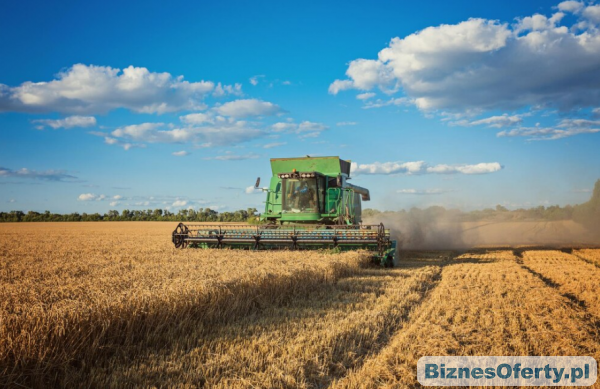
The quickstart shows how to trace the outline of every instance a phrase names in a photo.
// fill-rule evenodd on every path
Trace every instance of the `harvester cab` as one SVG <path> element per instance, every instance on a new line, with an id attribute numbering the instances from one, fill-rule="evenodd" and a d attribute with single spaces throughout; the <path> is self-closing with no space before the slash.
<path id="1" fill-rule="evenodd" d="M 261 216 L 262 224 L 258 226 L 242 225 L 193 225 L 180 223 L 174 232 L 172 238 L 176 248 L 183 248 L 189 246 L 204 248 L 286 249 L 321 249 L 334 248 L 341 251 L 345 250 L 364 249 L 371 251 L 375 260 L 385 266 L 393 266 L 396 250 L 396 241 L 390 240 L 390 232 L 381 225 L 363 225 L 361 218 L 361 201 L 370 201 L 369 190 L 349 183 L 351 163 L 338 157 L 306 157 L 304 158 L 285 158 L 271 159 L 272 176 L 269 187 L 263 189 L 266 193 L 265 211 Z M 257 178 L 255 188 L 259 187 L 261 178 Z"/>

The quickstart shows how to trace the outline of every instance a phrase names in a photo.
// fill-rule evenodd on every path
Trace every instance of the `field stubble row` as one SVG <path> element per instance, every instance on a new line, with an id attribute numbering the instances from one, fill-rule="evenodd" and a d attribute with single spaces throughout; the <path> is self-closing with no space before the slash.
<path id="1" fill-rule="evenodd" d="M 363 366 L 335 383 L 333 387 L 342 388 L 411 387 L 419 386 L 416 377 L 416 365 L 420 357 L 430 355 L 589 355 L 598 359 L 600 355 L 598 329 L 584 311 L 556 292 L 536 276 L 518 264 L 511 251 L 499 251 L 481 254 L 466 254 L 458 257 L 456 263 L 444 266 L 439 284 L 414 312 L 409 323 L 391 339 L 389 345 L 378 354 L 365 362 Z"/>

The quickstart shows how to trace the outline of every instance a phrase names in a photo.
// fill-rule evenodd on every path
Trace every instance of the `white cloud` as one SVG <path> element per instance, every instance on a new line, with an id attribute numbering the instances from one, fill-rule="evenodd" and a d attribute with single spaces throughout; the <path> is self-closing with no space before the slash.
<path id="1" fill-rule="evenodd" d="M 560 11 L 568 12 L 573 13 L 577 13 L 581 11 L 582 8 L 583 10 L 584 5 L 582 2 L 574 1 L 564 1 L 560 3 L 559 3 L 557 7 Z"/>
<path id="2" fill-rule="evenodd" d="M 238 83 L 237 83 L 233 85 L 223 85 L 219 82 L 215 88 L 212 95 L 216 97 L 222 97 L 229 94 L 229 95 L 242 96 L 243 94 L 242 89 L 242 85 Z"/>
<path id="3" fill-rule="evenodd" d="M 573 128 L 563 129 L 551 127 L 544 128 L 540 127 L 522 127 L 507 131 L 507 130 L 497 133 L 497 137 L 527 137 L 531 140 L 555 140 L 567 137 L 583 134 L 591 134 L 600 132 L 600 128 Z"/>
<path id="4" fill-rule="evenodd" d="M 322 123 L 306 121 L 304 121 L 298 124 L 291 122 L 280 122 L 273 125 L 270 127 L 276 132 L 283 132 L 294 133 L 298 134 L 300 138 L 311 138 L 318 137 L 322 132 L 330 128 Z"/>
<path id="5" fill-rule="evenodd" d="M 328 90 L 334 94 L 346 89 L 370 90 L 377 88 L 388 91 L 401 87 L 404 94 L 413 99 L 418 108 L 425 111 L 436 110 L 464 111 L 468 109 L 489 110 L 499 109 L 513 110 L 529 106 L 556 108 L 567 110 L 600 105 L 600 44 L 600 6 L 564 1 L 558 6 L 561 11 L 549 17 L 539 14 L 519 19 L 511 25 L 492 20 L 473 18 L 457 24 L 429 27 L 402 38 L 393 38 L 388 47 L 380 51 L 377 59 L 357 59 L 349 63 L 346 80 L 335 80 Z M 565 12 L 575 13 L 576 27 L 571 29 L 560 24 Z"/>
<path id="6" fill-rule="evenodd" d="M 86 193 L 88 194 L 81 194 L 78 196 L 78 200 L 81 201 L 88 201 L 95 200 L 97 196 L 96 195 L 91 193 Z"/>
<path id="7" fill-rule="evenodd" d="M 185 207 L 188 203 L 188 201 L 184 200 L 177 200 L 172 203 L 172 207 Z"/>
<path id="8" fill-rule="evenodd" d="M 484 125 L 491 128 L 500 128 L 518 125 L 522 124 L 523 118 L 522 120 L 523 115 L 514 115 L 510 116 L 507 114 L 502 115 L 490 117 L 473 121 L 463 120 L 458 121 L 450 123 L 450 125 L 467 126 L 473 126 Z"/>
<path id="9" fill-rule="evenodd" d="M 425 163 L 424 161 L 418 161 L 414 162 L 385 162 L 383 163 L 377 162 L 369 164 L 359 164 L 355 162 L 352 162 L 351 167 L 351 171 L 353 175 L 366 174 L 420 174 L 423 170 Z"/>
<path id="10" fill-rule="evenodd" d="M 186 151 L 176 151 L 178 152 L 173 152 L 172 155 L 180 157 L 189 155 L 190 153 Z"/>
<path id="11" fill-rule="evenodd" d="M 293 131 L 297 129 L 297 124 L 293 123 L 279 122 L 274 124 L 270 127 L 276 132 L 291 131 Z"/>
<path id="12" fill-rule="evenodd" d="M 260 80 L 265 78 L 265 75 L 255 75 L 249 79 L 249 82 L 254 86 L 258 85 L 258 84 Z"/>
<path id="13" fill-rule="evenodd" d="M 70 116 L 63 119 L 41 119 L 32 121 L 33 123 L 37 123 L 41 124 L 35 128 L 42 129 L 46 126 L 56 129 L 63 128 L 68 129 L 78 127 L 82 128 L 87 127 L 96 126 L 97 123 L 95 117 L 91 116 Z"/>
<path id="14" fill-rule="evenodd" d="M 453 174 L 457 173 L 466 174 L 483 174 L 496 172 L 502 170 L 502 166 L 496 162 L 491 163 L 481 163 L 473 165 L 447 165 L 443 164 L 425 168 L 427 173 L 444 174 Z"/>
<path id="15" fill-rule="evenodd" d="M 121 140 L 114 138 L 105 136 L 104 139 L 104 143 L 108 144 L 109 145 L 115 145 L 121 147 L 126 151 L 132 148 L 143 148 L 146 146 L 142 144 L 135 144 L 127 142 L 122 142 Z"/>
<path id="16" fill-rule="evenodd" d="M 16 200 L 15 199 L 11 199 L 7 201 L 10 203 L 16 203 Z"/>
<path id="17" fill-rule="evenodd" d="M 112 198 L 115 200 L 121 200 L 123 197 L 120 195 L 114 195 Z"/>
<path id="18" fill-rule="evenodd" d="M 312 122 L 308 121 L 304 121 L 300 123 L 296 129 L 297 134 L 298 133 L 307 132 L 320 132 L 324 131 L 328 129 L 328 126 L 325 125 L 321 123 Z"/>
<path id="19" fill-rule="evenodd" d="M 589 5 L 584 9 L 583 13 L 583 17 L 595 23 L 600 23 L 600 5 Z"/>
<path id="20" fill-rule="evenodd" d="M 578 119 L 567 118 L 560 121 L 556 127 L 543 127 L 539 126 L 533 127 L 518 127 L 509 131 L 509 130 L 502 131 L 497 133 L 497 137 L 527 137 L 531 140 L 554 140 L 582 134 L 591 134 L 600 132 L 600 120 Z"/>
<path id="21" fill-rule="evenodd" d="M 366 93 L 362 93 L 357 95 L 356 98 L 360 100 L 367 100 L 372 98 L 377 94 L 370 92 Z"/>
<path id="22" fill-rule="evenodd" d="M 396 193 L 400 194 L 415 195 L 438 195 L 450 192 L 449 190 L 437 189 L 426 189 L 422 190 L 418 189 L 401 189 L 396 191 Z"/>
<path id="23" fill-rule="evenodd" d="M 209 81 L 189 82 L 184 80 L 182 76 L 174 77 L 168 73 L 160 73 L 150 72 L 147 68 L 130 66 L 122 70 L 106 66 L 77 64 L 58 74 L 56 79 L 45 82 L 26 82 L 15 88 L 0 84 L 0 111 L 37 112 L 92 113 L 104 113 L 117 108 L 122 108 L 141 113 L 162 113 L 203 108 L 202 98 L 213 90 L 215 84 Z"/>
<path id="24" fill-rule="evenodd" d="M 231 118 L 215 117 L 215 124 L 209 124 L 202 126 L 191 126 L 179 128 L 162 129 L 166 127 L 164 123 L 147 123 L 125 126 L 115 130 L 110 134 L 115 138 L 109 138 L 105 143 L 114 144 L 120 144 L 117 142 L 131 141 L 149 143 L 190 143 L 202 145 L 203 147 L 224 146 L 238 144 L 265 136 L 267 132 L 251 127 L 246 121 L 237 121 Z M 130 144 L 129 147 L 133 147 L 136 145 Z"/>
<path id="25" fill-rule="evenodd" d="M 363 107 L 364 109 L 379 108 L 387 106 L 406 106 L 415 104 L 414 100 L 404 97 L 397 98 L 392 98 L 386 101 L 379 99 L 373 102 L 369 101 Z"/>
<path id="26" fill-rule="evenodd" d="M 264 145 L 263 148 L 268 149 L 282 146 L 287 144 L 287 142 L 275 142 L 273 143 L 269 143 Z"/>
<path id="27" fill-rule="evenodd" d="M 49 170 L 41 171 L 31 170 L 26 168 L 22 168 L 18 170 L 13 170 L 8 168 L 0 167 L 0 177 L 8 177 L 17 178 L 34 179 L 47 181 L 64 182 L 76 182 L 80 180 L 76 177 L 69 174 L 62 170 Z"/>
<path id="28" fill-rule="evenodd" d="M 355 175 L 376 175 L 405 174 L 409 175 L 430 174 L 481 174 L 497 172 L 503 168 L 498 162 L 488 163 L 481 163 L 473 165 L 462 164 L 460 165 L 449 165 L 443 164 L 430 166 L 423 161 L 416 161 L 414 162 L 385 162 L 383 163 L 377 162 L 369 164 L 360 164 L 353 162 L 351 166 L 351 172 Z"/>
<path id="29" fill-rule="evenodd" d="M 118 206 L 120 203 L 117 201 L 113 201 L 108 204 L 112 207 Z"/>
<path id="30" fill-rule="evenodd" d="M 338 126 L 352 126 L 357 125 L 357 122 L 353 122 L 349 121 L 350 122 L 339 122 L 335 124 Z"/>
<path id="31" fill-rule="evenodd" d="M 340 92 L 341 91 L 351 89 L 353 88 L 353 82 L 349 80 L 335 80 L 329 87 L 329 93 L 334 95 Z"/>
<path id="32" fill-rule="evenodd" d="M 271 116 L 283 113 L 284 112 L 278 105 L 256 99 L 241 99 L 226 103 L 214 109 L 221 115 L 238 118 L 253 116 Z"/>
<path id="33" fill-rule="evenodd" d="M 192 113 L 194 114 L 183 115 L 185 116 L 180 116 L 179 119 L 184 123 L 193 125 L 197 125 L 205 123 L 214 123 L 213 117 L 211 114 L 207 113 Z"/>
<path id="34" fill-rule="evenodd" d="M 78 197 L 78 201 L 101 201 L 105 200 L 108 196 L 101 194 L 102 195 L 98 195 L 91 193 L 83 193 L 85 194 L 80 194 Z"/>

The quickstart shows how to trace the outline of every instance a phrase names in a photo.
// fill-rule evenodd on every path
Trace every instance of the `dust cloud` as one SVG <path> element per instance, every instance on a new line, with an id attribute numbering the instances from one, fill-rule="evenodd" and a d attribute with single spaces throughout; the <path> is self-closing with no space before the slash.
<path id="1" fill-rule="evenodd" d="M 600 232 L 589 230 L 582 225 L 571 220 L 545 221 L 512 221 L 500 220 L 474 221 L 461 221 L 460 212 L 427 212 L 427 210 L 412 209 L 407 212 L 384 212 L 365 218 L 363 224 L 376 224 L 383 223 L 385 227 L 390 229 L 392 239 L 398 240 L 398 246 L 404 249 L 413 250 L 466 249 L 476 247 L 519 246 L 523 245 L 550 246 L 600 246 Z"/>

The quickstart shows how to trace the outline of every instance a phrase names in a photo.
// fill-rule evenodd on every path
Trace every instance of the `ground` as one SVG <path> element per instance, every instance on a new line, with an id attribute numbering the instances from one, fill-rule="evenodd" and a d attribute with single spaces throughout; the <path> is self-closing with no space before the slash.
<path id="1" fill-rule="evenodd" d="M 562 243 L 554 248 L 522 245 L 446 250 L 407 250 L 400 253 L 398 267 L 389 270 L 371 266 L 365 253 L 291 252 L 258 252 L 223 250 L 174 250 L 169 235 L 177 223 L 155 222 L 102 222 L 94 223 L 8 223 L 0 225 L 0 385 L 126 387 L 130 386 L 231 387 L 416 387 L 416 362 L 424 355 L 588 355 L 600 360 L 600 298 L 597 292 L 600 275 L 600 250 Z M 492 228 L 479 223 L 477 229 Z"/>

